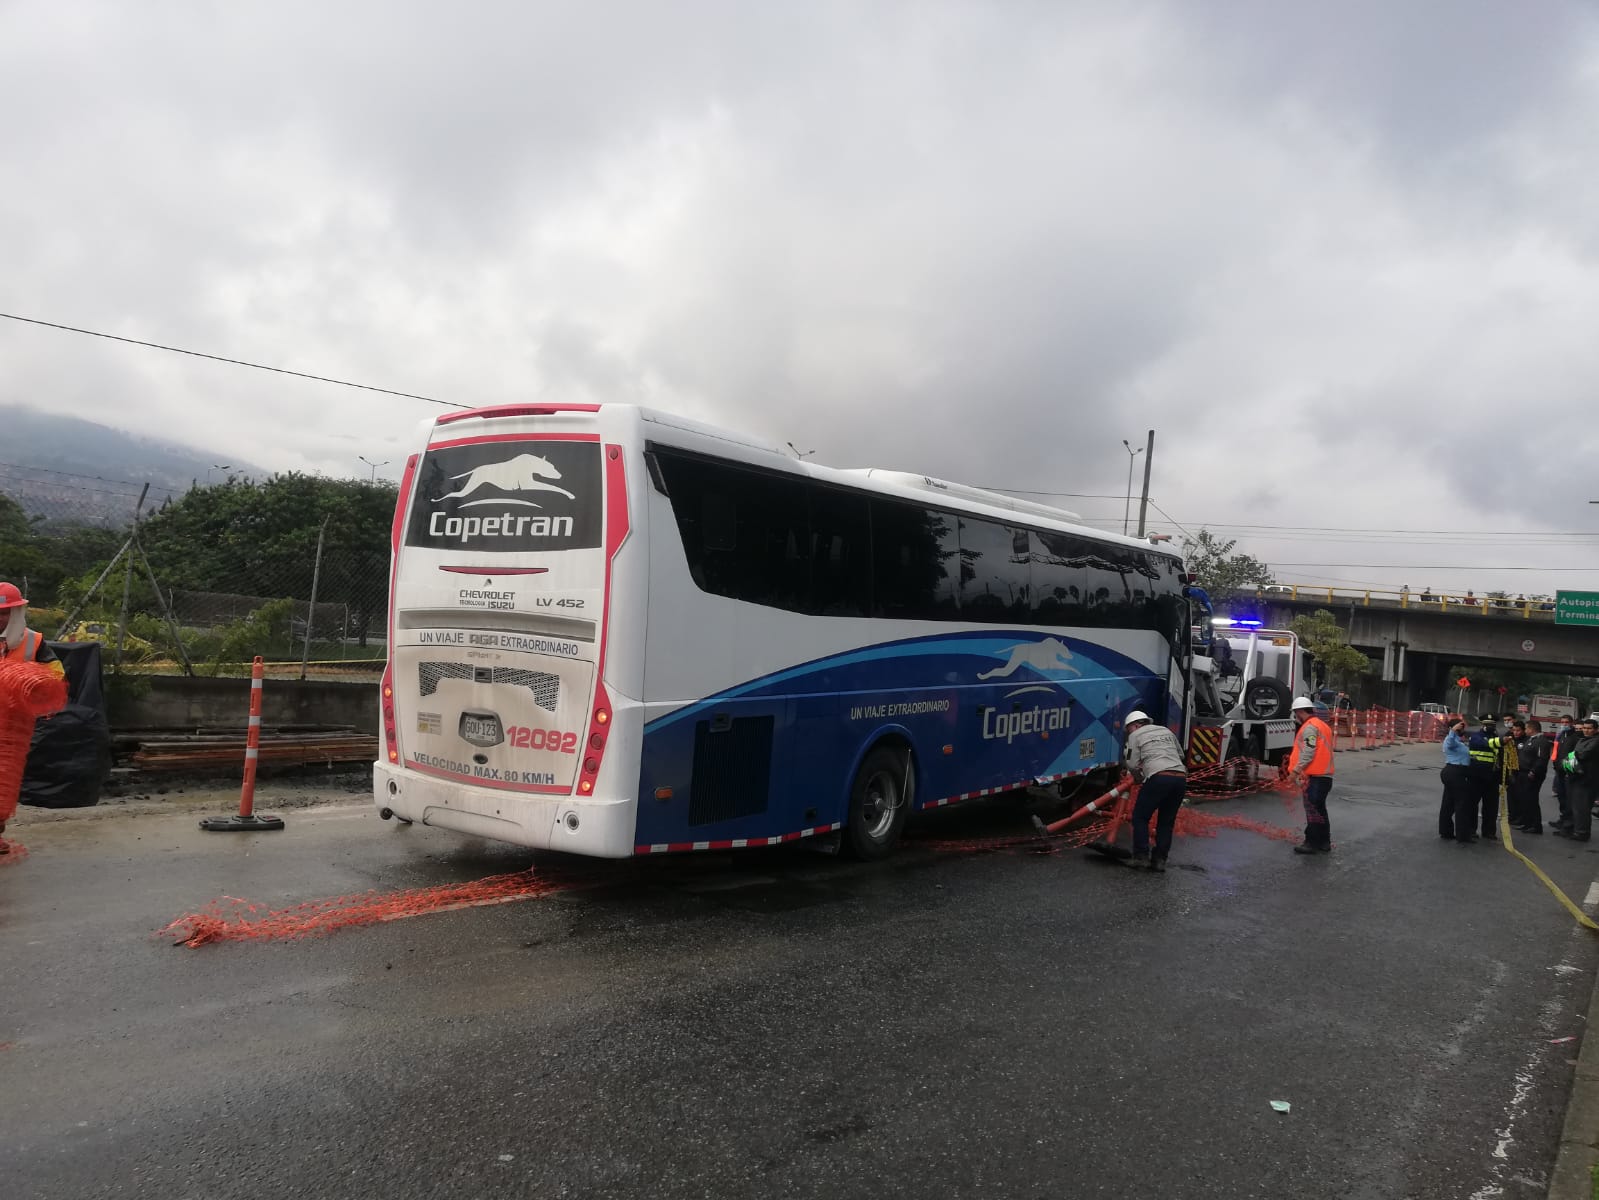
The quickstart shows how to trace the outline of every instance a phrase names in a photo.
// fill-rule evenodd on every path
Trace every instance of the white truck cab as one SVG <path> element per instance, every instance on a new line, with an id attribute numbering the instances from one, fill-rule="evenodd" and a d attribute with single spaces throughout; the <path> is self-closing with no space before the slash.
<path id="1" fill-rule="evenodd" d="M 1200 767 L 1252 759 L 1276 766 L 1292 747 L 1295 729 L 1290 710 L 1293 697 L 1309 692 L 1310 660 L 1293 631 L 1265 628 L 1261 622 L 1219 617 L 1195 628 L 1193 735 L 1190 740 L 1190 767 Z"/>

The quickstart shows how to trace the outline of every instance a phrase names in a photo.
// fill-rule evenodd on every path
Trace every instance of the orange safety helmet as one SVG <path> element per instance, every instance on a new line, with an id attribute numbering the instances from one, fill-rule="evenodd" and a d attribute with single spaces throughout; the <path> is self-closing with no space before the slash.
<path id="1" fill-rule="evenodd" d="M 14 584 L 7 582 L 0 582 L 0 612 L 26 606 L 28 602 L 19 589 Z"/>

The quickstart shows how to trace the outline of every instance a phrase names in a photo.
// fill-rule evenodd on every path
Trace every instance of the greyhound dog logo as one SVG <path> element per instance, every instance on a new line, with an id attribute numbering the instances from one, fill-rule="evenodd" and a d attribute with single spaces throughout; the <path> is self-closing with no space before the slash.
<path id="1" fill-rule="evenodd" d="M 1081 671 L 1074 664 L 1072 654 L 1064 643 L 1054 638 L 1047 638 L 1037 642 L 1018 644 L 1007 649 L 1009 658 L 1005 665 L 977 675 L 979 680 L 1011 677 L 1023 667 L 1029 667 L 1040 674 L 1065 673 L 1080 675 Z"/>
<path id="2" fill-rule="evenodd" d="M 543 480 L 560 480 L 560 472 L 546 458 L 524 452 L 502 462 L 485 464 L 452 477 L 452 482 L 466 481 L 455 490 L 437 498 L 436 502 L 468 496 L 485 487 L 491 487 L 504 492 L 552 492 L 570 499 L 576 499 L 572 492 Z M 537 508 L 542 506 L 529 500 L 503 497 L 466 500 L 459 507 L 514 504 Z"/>

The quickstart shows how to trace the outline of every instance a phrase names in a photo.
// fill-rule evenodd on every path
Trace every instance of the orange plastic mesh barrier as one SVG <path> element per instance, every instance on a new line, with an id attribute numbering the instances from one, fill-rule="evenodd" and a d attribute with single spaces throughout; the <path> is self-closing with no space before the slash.
<path id="1" fill-rule="evenodd" d="M 1104 838 L 1113 823 L 1109 817 L 1097 816 L 1085 825 L 1052 835 L 1033 834 L 955 839 L 935 839 L 917 840 L 915 844 L 939 851 L 962 853 L 991 851 L 1048 854 L 1064 849 L 1086 846 Z M 1272 840 L 1297 843 L 1302 837 L 1301 831 L 1234 814 L 1213 814 L 1184 805 L 1179 811 L 1173 834 L 1179 837 L 1213 838 L 1223 829 L 1254 833 Z"/>
<path id="2" fill-rule="evenodd" d="M 67 686 L 64 680 L 39 663 L 10 659 L 0 660 L 0 822 L 8 821 L 14 814 L 19 799 L 24 769 L 37 719 L 62 709 L 67 699 Z"/>
<path id="3" fill-rule="evenodd" d="M 1112 808 L 1095 813 L 1085 824 L 1053 833 L 1034 833 L 983 837 L 917 839 L 917 844 L 948 853 L 992 851 L 1050 854 L 1064 848 L 1084 846 L 1102 839 L 1129 819 L 1136 796 L 1136 788 Z M 1174 835 L 1189 837 L 1215 837 L 1222 828 L 1248 832 L 1274 840 L 1290 842 L 1301 840 L 1298 830 L 1235 814 L 1213 814 L 1185 803 L 1178 813 Z M 1189 799 L 1214 800 L 1261 792 L 1290 789 L 1285 772 L 1256 762 L 1262 776 L 1223 791 L 1224 769 L 1219 766 L 1200 769 L 1190 776 L 1218 789 Z M 1285 807 L 1298 804 L 1297 793 L 1284 797 Z"/>
<path id="4" fill-rule="evenodd" d="M 182 916 L 157 932 L 156 936 L 175 937 L 176 944 L 193 948 L 217 942 L 289 939 L 327 935 L 342 929 L 464 908 L 535 899 L 580 886 L 580 881 L 529 870 L 466 882 L 384 893 L 375 892 L 309 901 L 276 911 L 235 897 L 221 897 L 199 912 Z"/>
<path id="5" fill-rule="evenodd" d="M 1189 772 L 1187 797 L 1189 801 L 1229 799 L 1251 794 L 1279 790 L 1287 786 L 1287 765 L 1275 767 L 1254 759 L 1234 758 L 1224 763 L 1195 769 Z"/>

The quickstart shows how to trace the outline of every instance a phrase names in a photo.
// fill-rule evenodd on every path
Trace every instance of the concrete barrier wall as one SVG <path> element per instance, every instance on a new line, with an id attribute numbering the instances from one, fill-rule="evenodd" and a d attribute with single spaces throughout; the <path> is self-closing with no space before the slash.
<path id="1" fill-rule="evenodd" d="M 228 678 L 191 678 L 176 676 L 133 676 L 122 682 L 107 678 L 112 729 L 156 728 L 245 727 L 249 709 L 249 679 Z M 263 688 L 263 725 L 350 725 L 363 732 L 378 733 L 378 684 L 371 682 L 266 679 Z"/>

